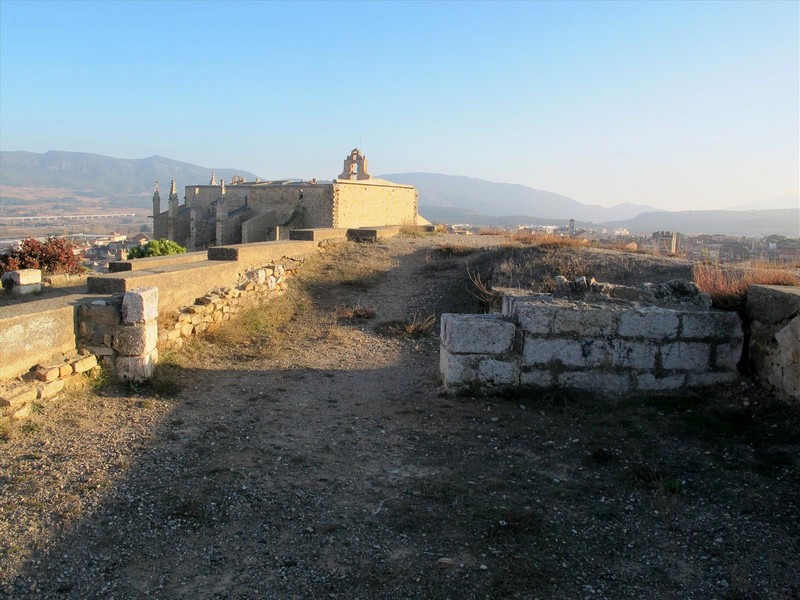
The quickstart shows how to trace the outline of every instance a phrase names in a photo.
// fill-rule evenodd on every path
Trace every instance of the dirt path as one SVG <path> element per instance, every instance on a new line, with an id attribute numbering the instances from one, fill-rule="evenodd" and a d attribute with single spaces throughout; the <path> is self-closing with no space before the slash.
<path id="1" fill-rule="evenodd" d="M 315 288 L 310 316 L 320 319 L 342 305 L 374 308 L 374 319 L 319 327 L 311 337 L 300 321 L 288 328 L 281 353 L 267 360 L 208 345 L 195 350 L 194 364 L 180 373 L 183 390 L 171 401 L 108 389 L 68 398 L 32 419 L 31 426 L 0 446 L 0 575 L 7 596 L 69 598 L 578 598 L 791 597 L 798 593 L 797 435 L 795 418 L 751 386 L 737 387 L 734 400 L 687 398 L 602 400 L 546 394 L 481 399 L 441 396 L 436 378 L 438 339 L 394 336 L 385 324 L 470 307 L 464 260 L 479 262 L 480 254 L 445 259 L 434 252 L 441 239 L 403 238 L 350 253 L 346 260 L 377 257 L 394 265 L 387 274 L 366 285 L 328 285 Z M 485 237 L 468 242 L 480 245 L 497 241 Z"/>

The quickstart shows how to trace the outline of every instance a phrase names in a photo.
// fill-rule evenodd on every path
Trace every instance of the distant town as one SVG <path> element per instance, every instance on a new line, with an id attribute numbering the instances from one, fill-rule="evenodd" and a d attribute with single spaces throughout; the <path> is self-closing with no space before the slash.
<path id="1" fill-rule="evenodd" d="M 686 235 L 679 232 L 661 231 L 646 233 L 635 233 L 622 228 L 612 230 L 605 228 L 576 228 L 574 222 L 569 226 L 547 225 L 521 225 L 514 229 L 489 228 L 465 223 L 439 226 L 444 230 L 459 235 L 545 234 L 583 239 L 592 246 L 678 257 L 695 262 L 710 262 L 728 264 L 737 264 L 749 262 L 765 262 L 796 266 L 800 265 L 800 239 L 793 239 L 778 235 L 762 237 L 739 237 L 714 234 Z M 145 245 L 152 238 L 152 228 L 147 224 L 139 226 L 140 232 L 81 233 L 83 232 L 41 234 L 39 230 L 0 240 L 0 253 L 13 249 L 26 237 L 31 236 L 43 240 L 52 235 L 68 238 L 74 245 L 75 252 L 80 255 L 87 270 L 95 272 L 107 272 L 109 261 L 126 260 L 131 248 Z"/>

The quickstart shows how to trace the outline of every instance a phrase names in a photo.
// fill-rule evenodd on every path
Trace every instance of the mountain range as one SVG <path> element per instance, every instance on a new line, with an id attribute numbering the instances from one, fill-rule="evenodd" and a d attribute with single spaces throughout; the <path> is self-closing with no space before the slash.
<path id="1" fill-rule="evenodd" d="M 184 186 L 209 181 L 213 169 L 219 178 L 230 180 L 233 175 L 240 175 L 252 181 L 257 175 L 244 171 L 227 168 L 212 169 L 157 156 L 140 159 L 122 159 L 93 154 L 61 151 L 50 151 L 42 154 L 18 151 L 2 151 L 0 155 L 0 185 L 12 187 L 33 187 L 64 188 L 78 192 L 88 192 L 94 196 L 102 194 L 110 197 L 152 195 L 155 180 L 160 182 L 162 191 L 169 189 L 170 180 L 175 179 L 180 191 Z"/>
<path id="2" fill-rule="evenodd" d="M 800 237 L 800 210 L 796 196 L 774 199 L 769 205 L 787 207 L 780 210 L 746 210 L 751 206 L 765 207 L 764 201 L 738 206 L 738 210 L 668 212 L 643 204 L 622 203 L 611 207 L 584 204 L 566 196 L 517 184 L 492 182 L 469 177 L 427 173 L 396 173 L 380 175 L 383 179 L 413 185 L 418 189 L 420 212 L 431 221 L 510 227 L 520 224 L 563 224 L 574 218 L 579 225 L 600 224 L 609 228 L 619 227 L 638 232 L 650 232 L 658 230 L 676 230 L 685 233 L 714 233 L 755 236 L 773 234 Z M 237 169 L 203 167 L 158 156 L 141 159 L 121 159 L 93 154 L 51 150 L 43 154 L 19 151 L 1 151 L 0 159 L 0 200 L 19 205 L 41 188 L 66 190 L 75 196 L 109 199 L 111 204 L 149 208 L 154 181 L 160 181 L 162 192 L 168 190 L 169 181 L 174 178 L 180 191 L 184 186 L 208 182 L 213 169 L 219 178 L 229 180 L 237 174 L 251 181 L 257 178 L 255 174 Z"/>
<path id="3" fill-rule="evenodd" d="M 623 203 L 610 207 L 583 204 L 573 199 L 553 192 L 540 190 L 517 184 L 500 183 L 462 176 L 445 175 L 433 173 L 397 173 L 379 176 L 388 180 L 413 185 L 419 190 L 421 209 L 436 208 L 455 208 L 475 211 L 491 216 L 524 215 L 541 219 L 574 219 L 585 222 L 600 222 L 632 218 L 644 212 L 659 211 L 651 206 Z"/>

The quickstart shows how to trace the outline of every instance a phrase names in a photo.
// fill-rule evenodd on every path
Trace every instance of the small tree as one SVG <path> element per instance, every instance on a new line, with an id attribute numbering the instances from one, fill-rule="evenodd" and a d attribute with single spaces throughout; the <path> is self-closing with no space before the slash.
<path id="1" fill-rule="evenodd" d="M 56 237 L 48 237 L 44 243 L 32 237 L 23 239 L 18 249 L 0 255 L 0 273 L 23 269 L 40 269 L 50 274 L 63 273 L 75 274 L 83 271 L 79 256 L 75 253 L 73 243 L 64 238 Z"/>
<path id="2" fill-rule="evenodd" d="M 181 246 L 175 242 L 167 239 L 162 238 L 148 241 L 145 245 L 131 248 L 128 252 L 128 258 L 130 259 L 177 254 L 186 252 L 186 248 Z"/>

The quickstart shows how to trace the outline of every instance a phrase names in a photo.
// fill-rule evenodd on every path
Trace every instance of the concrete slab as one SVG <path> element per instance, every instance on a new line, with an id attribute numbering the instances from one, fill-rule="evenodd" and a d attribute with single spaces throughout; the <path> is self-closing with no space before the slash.
<path id="1" fill-rule="evenodd" d="M 363 242 L 374 242 L 380 239 L 397 236 L 400 231 L 400 225 L 387 225 L 389 226 L 369 227 L 361 227 L 357 229 L 348 229 L 347 234 L 348 239 L 352 241 Z"/>
<path id="2" fill-rule="evenodd" d="M 109 272 L 113 273 L 129 271 L 146 270 L 157 267 L 189 263 L 203 261 L 207 260 L 207 251 L 198 251 L 172 255 L 134 259 L 123 261 L 113 261 L 109 262 Z"/>
<path id="3" fill-rule="evenodd" d="M 332 239 L 337 238 L 346 239 L 348 231 L 346 228 L 315 228 L 311 229 L 301 229 L 291 230 L 289 233 L 289 240 L 308 241 L 313 241 L 317 242 L 326 239 Z"/>
<path id="4" fill-rule="evenodd" d="M 316 243 L 308 241 L 270 241 L 208 248 L 208 261 L 237 261 L 247 268 L 277 261 L 285 257 L 293 257 L 302 256 L 313 253 L 316 249 Z"/>

